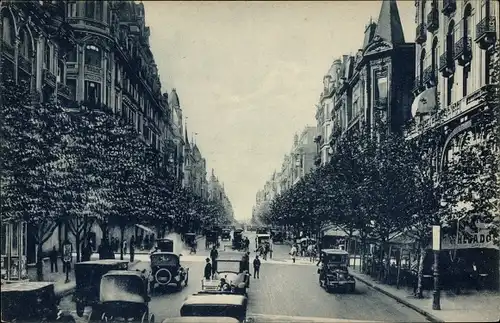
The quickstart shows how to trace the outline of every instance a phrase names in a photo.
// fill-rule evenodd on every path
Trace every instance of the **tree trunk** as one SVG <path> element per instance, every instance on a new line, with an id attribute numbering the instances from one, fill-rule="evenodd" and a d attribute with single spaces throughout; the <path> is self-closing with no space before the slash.
<path id="1" fill-rule="evenodd" d="M 378 280 L 381 281 L 383 280 L 383 268 L 384 268 L 383 264 L 385 247 L 385 242 L 383 241 L 382 240 L 381 244 L 379 256 L 379 262 L 378 275 Z"/>
<path id="2" fill-rule="evenodd" d="M 424 263 L 426 256 L 427 251 L 426 248 L 421 245 L 420 247 L 420 251 L 418 259 L 419 260 L 418 273 L 417 287 L 416 296 L 419 298 L 423 298 L 423 279 Z"/>
<path id="3" fill-rule="evenodd" d="M 76 262 L 80 262 L 80 247 L 81 241 L 80 236 L 82 235 L 78 234 L 76 235 L 75 236 L 76 258 Z"/>
<path id="4" fill-rule="evenodd" d="M 123 260 L 124 258 L 124 252 L 123 248 L 124 244 L 124 234 L 125 228 L 124 226 L 120 226 L 120 260 Z"/>
<path id="5" fill-rule="evenodd" d="M 37 280 L 39 281 L 43 281 L 43 256 L 42 254 L 43 250 L 42 245 L 43 247 L 43 243 L 40 242 L 42 241 L 37 241 L 39 242 L 37 245 L 37 261 L 36 266 Z"/>

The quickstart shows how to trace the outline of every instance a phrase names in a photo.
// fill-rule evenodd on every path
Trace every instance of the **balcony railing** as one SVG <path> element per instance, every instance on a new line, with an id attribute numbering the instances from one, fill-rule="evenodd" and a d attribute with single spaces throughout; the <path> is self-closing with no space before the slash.
<path id="1" fill-rule="evenodd" d="M 429 32 L 433 32 L 437 30 L 439 27 L 439 13 L 437 9 L 436 8 L 432 8 L 430 12 L 428 13 L 427 18 L 427 26 L 426 24 L 427 29 Z"/>
<path id="2" fill-rule="evenodd" d="M 6 54 L 8 57 L 13 58 L 14 56 L 15 50 L 14 46 L 10 44 L 5 41 L 2 40 L 2 52 Z"/>
<path id="3" fill-rule="evenodd" d="M 496 32 L 496 17 L 492 16 L 487 16 L 480 21 L 476 26 L 476 38 L 475 40 L 478 44 L 481 49 L 486 49 L 490 47 L 495 42 L 497 37 Z"/>
<path id="4" fill-rule="evenodd" d="M 68 99 L 71 99 L 72 97 L 72 92 L 71 88 L 64 84 L 60 83 L 58 83 L 58 94 Z"/>
<path id="5" fill-rule="evenodd" d="M 102 71 L 102 68 L 100 67 L 86 64 L 85 67 L 85 72 L 89 72 L 94 74 L 98 74 L 100 75 Z"/>
<path id="6" fill-rule="evenodd" d="M 445 15 L 449 15 L 452 13 L 456 10 L 456 0 L 444 0 L 443 3 L 443 7 L 442 11 Z"/>
<path id="7" fill-rule="evenodd" d="M 52 72 L 47 69 L 44 69 L 43 72 L 43 78 L 44 82 L 54 87 L 55 87 L 56 81 L 56 77 Z"/>
<path id="8" fill-rule="evenodd" d="M 19 55 L 19 65 L 21 69 L 30 74 L 32 73 L 32 65 L 31 61 L 27 58 L 21 55 Z"/>
<path id="9" fill-rule="evenodd" d="M 454 49 L 454 59 L 457 59 L 460 66 L 463 66 L 471 60 L 472 56 L 472 45 L 471 47 L 472 42 L 470 37 L 462 37 L 462 38 L 458 40 L 455 44 Z"/>
<path id="10" fill-rule="evenodd" d="M 445 78 L 446 77 L 447 77 L 454 73 L 454 69 L 453 52 L 451 51 L 445 51 L 440 57 L 439 66 L 439 70 Z"/>
<path id="11" fill-rule="evenodd" d="M 423 72 L 423 83 L 426 84 L 432 85 L 435 84 L 435 73 L 432 66 L 428 66 Z"/>
<path id="12" fill-rule="evenodd" d="M 418 25 L 416 29 L 416 35 L 415 42 L 420 44 L 425 42 L 427 38 L 425 29 L 425 25 L 426 24 L 422 23 Z"/>

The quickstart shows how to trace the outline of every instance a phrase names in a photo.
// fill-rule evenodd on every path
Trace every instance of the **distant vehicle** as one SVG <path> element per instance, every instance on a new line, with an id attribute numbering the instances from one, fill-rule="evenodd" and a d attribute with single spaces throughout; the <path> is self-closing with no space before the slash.
<path id="1" fill-rule="evenodd" d="M 255 241 L 256 241 L 256 245 L 258 246 L 263 243 L 267 242 L 271 244 L 271 238 L 269 234 L 257 234 Z"/>
<path id="2" fill-rule="evenodd" d="M 189 275 L 189 268 L 181 266 L 180 261 L 180 256 L 171 252 L 156 252 L 150 255 L 151 263 L 151 272 L 152 278 L 150 281 L 150 289 L 153 290 L 157 285 L 164 288 L 171 284 L 175 284 L 179 291 L 182 287 L 182 283 L 187 287 Z"/>
<path id="3" fill-rule="evenodd" d="M 54 290 L 54 283 L 50 282 L 17 282 L 15 283 L 3 284 L 1 288 L 1 322 L 59 322 L 74 323 L 75 319 L 69 313 L 61 312 L 58 307 L 59 301 Z"/>
<path id="4" fill-rule="evenodd" d="M 229 229 L 224 229 L 222 230 L 221 239 L 222 241 L 226 241 L 224 240 L 230 241 L 231 239 L 231 230 Z"/>
<path id="5" fill-rule="evenodd" d="M 166 238 L 162 238 L 160 239 L 156 239 L 156 244 L 155 251 L 166 252 L 173 252 L 173 240 Z"/>
<path id="6" fill-rule="evenodd" d="M 190 254 L 194 253 L 195 255 L 196 253 L 197 245 L 196 234 L 194 233 L 186 233 L 184 236 L 184 241 L 186 245 L 190 248 Z"/>
<path id="7" fill-rule="evenodd" d="M 257 235 L 262 234 L 270 234 L 270 230 L 268 228 L 264 227 L 260 227 L 256 229 L 256 233 Z"/>
<path id="8" fill-rule="evenodd" d="M 347 252 L 339 249 L 325 249 L 321 251 L 321 257 L 323 265 L 321 269 L 318 269 L 320 286 L 329 292 L 335 289 L 340 288 L 348 292 L 353 292 L 355 289 L 355 280 L 353 276 L 348 273 L 348 264 L 349 258 Z"/>
<path id="9" fill-rule="evenodd" d="M 242 240 L 243 242 L 242 236 L 243 230 L 241 229 L 236 229 L 233 234 L 232 247 L 233 250 L 239 250 L 243 249 L 243 245 Z"/>
<path id="10" fill-rule="evenodd" d="M 217 246 L 219 241 L 218 240 L 218 235 L 217 231 L 211 230 L 206 232 L 206 246 L 205 244 L 206 249 L 210 249 L 213 245 L 216 245 Z"/>
<path id="11" fill-rule="evenodd" d="M 272 239 L 275 244 L 279 243 L 283 244 L 284 242 L 285 235 L 284 232 L 280 231 L 276 231 L 273 236 Z"/>
<path id="12" fill-rule="evenodd" d="M 100 300 L 100 288 L 101 278 L 110 271 L 115 270 L 128 270 L 128 260 L 120 260 L 108 259 L 106 260 L 97 260 L 75 263 L 75 274 L 76 286 L 73 295 L 73 300 L 76 305 L 76 313 L 79 317 L 83 316 L 85 307 L 99 304 Z"/>
<path id="13" fill-rule="evenodd" d="M 145 323 L 153 323 L 155 316 L 150 313 L 148 304 L 151 299 L 148 288 L 148 275 L 144 275 L 144 272 L 118 270 L 120 271 L 110 271 L 102 277 L 100 287 L 100 304 L 99 309 L 100 317 L 102 322 L 125 322 L 129 321 Z"/>

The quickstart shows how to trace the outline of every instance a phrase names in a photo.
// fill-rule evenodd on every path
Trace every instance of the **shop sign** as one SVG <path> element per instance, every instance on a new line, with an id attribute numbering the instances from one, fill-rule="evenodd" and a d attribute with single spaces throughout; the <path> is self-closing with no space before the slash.
<path id="1" fill-rule="evenodd" d="M 474 232 L 470 232 L 471 230 L 465 230 L 470 231 L 466 233 L 462 231 L 459 233 L 458 237 L 451 235 L 445 238 L 443 242 L 443 249 L 471 249 L 476 248 L 499 249 L 499 245 L 495 245 L 495 240 L 493 235 L 489 229 L 485 228 L 480 228 Z"/>

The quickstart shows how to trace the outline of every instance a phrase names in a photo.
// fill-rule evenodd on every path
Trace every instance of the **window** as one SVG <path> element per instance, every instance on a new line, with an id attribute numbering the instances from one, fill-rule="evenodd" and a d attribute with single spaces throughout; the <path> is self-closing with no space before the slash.
<path id="1" fill-rule="evenodd" d="M 71 2 L 67 4 L 67 12 L 70 18 L 71 17 L 76 17 L 77 15 L 77 6 L 76 2 Z"/>
<path id="2" fill-rule="evenodd" d="M 63 83 L 65 71 L 65 65 L 63 61 L 62 60 L 58 60 L 58 65 L 57 78 L 57 82 Z"/>
<path id="3" fill-rule="evenodd" d="M 72 48 L 68 54 L 67 59 L 68 62 L 77 62 L 77 48 L 76 46 Z"/>
<path id="4" fill-rule="evenodd" d="M 85 2 L 85 16 L 86 18 L 90 18 L 94 19 L 95 11 L 95 1 L 89 1 Z"/>
<path id="5" fill-rule="evenodd" d="M 31 57 L 32 52 L 31 39 L 29 34 L 25 28 L 21 32 L 21 40 L 19 50 L 20 55 L 26 58 L 30 59 Z"/>
<path id="6" fill-rule="evenodd" d="M 14 45 L 15 35 L 14 25 L 12 20 L 11 18 L 7 16 L 3 16 L 3 39 L 7 44 Z M 7 15 L 7 11 L 4 11 L 4 14 Z"/>
<path id="7" fill-rule="evenodd" d="M 93 45 L 87 45 L 85 48 L 85 64 L 88 65 L 99 67 L 101 67 L 101 53 L 99 48 Z"/>
<path id="8" fill-rule="evenodd" d="M 52 61 L 51 53 L 51 49 L 49 44 L 47 40 L 45 41 L 44 54 L 44 61 L 45 69 L 50 70 L 51 70 L 51 59 Z"/>
<path id="9" fill-rule="evenodd" d="M 469 41 L 466 39 L 470 38 L 471 30 L 471 6 L 469 3 L 466 8 L 464 13 L 463 24 L 463 36 L 465 41 Z M 463 83 L 462 87 L 463 91 L 462 95 L 465 96 L 463 97 L 467 96 L 470 90 L 471 86 L 470 68 L 471 64 L 470 63 L 463 66 Z M 469 55 L 468 53 L 464 55 Z"/>
<path id="10" fill-rule="evenodd" d="M 425 48 L 423 48 L 420 55 L 420 59 L 419 74 L 419 85 L 422 85 L 423 81 L 424 72 L 425 58 L 426 53 Z"/>
<path id="11" fill-rule="evenodd" d="M 455 24 L 453 20 L 449 23 L 448 30 L 446 37 L 447 64 L 454 64 L 453 56 L 455 39 L 454 34 Z M 447 82 L 447 105 L 450 105 L 452 102 L 453 94 L 454 78 L 454 74 L 452 74 L 448 77 Z"/>
<path id="12" fill-rule="evenodd" d="M 432 74 L 432 80 L 436 85 L 438 81 L 438 72 L 437 74 L 438 68 L 438 39 L 436 36 L 433 40 L 431 54 Z"/>
<path id="13" fill-rule="evenodd" d="M 375 91 L 375 98 L 376 102 L 383 104 L 387 102 L 388 88 L 387 80 L 387 76 L 383 76 L 385 77 L 378 77 L 376 80 L 376 86 L 374 87 Z"/>
<path id="14" fill-rule="evenodd" d="M 88 81 L 85 81 L 85 100 L 86 100 L 92 103 L 97 104 L 101 102 L 101 87 L 100 83 Z"/>
<path id="15" fill-rule="evenodd" d="M 71 99 L 75 100 L 76 88 L 76 79 L 67 79 L 66 81 L 66 85 L 70 88 L 71 92 Z"/>

